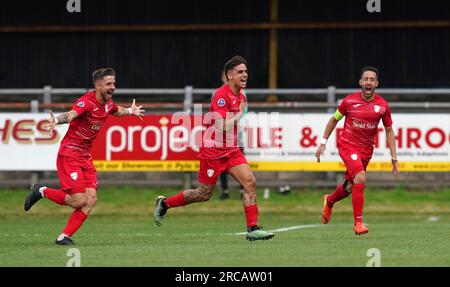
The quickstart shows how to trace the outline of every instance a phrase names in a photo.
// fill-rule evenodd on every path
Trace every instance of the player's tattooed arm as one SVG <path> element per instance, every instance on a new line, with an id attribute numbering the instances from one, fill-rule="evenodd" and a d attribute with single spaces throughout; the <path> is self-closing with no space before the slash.
<path id="1" fill-rule="evenodd" d="M 62 124 L 69 123 L 78 116 L 78 113 L 76 111 L 72 110 L 70 110 L 70 111 L 57 116 L 55 122 L 55 124 Z M 53 117 L 55 116 L 51 113 L 53 116 Z"/>
<path id="2" fill-rule="evenodd" d="M 129 115 L 133 115 L 138 117 L 142 120 L 141 116 L 142 116 L 145 111 L 141 109 L 143 107 L 141 106 L 136 106 L 135 101 L 135 99 L 134 98 L 130 108 L 126 108 L 124 107 L 118 106 L 118 110 L 114 115 L 119 117 L 122 116 Z"/>
<path id="3" fill-rule="evenodd" d="M 130 110 L 129 112 L 128 108 L 125 108 L 121 106 L 118 106 L 118 108 L 117 112 L 112 115 L 120 117 L 126 115 L 130 115 Z"/>
<path id="4" fill-rule="evenodd" d="M 57 116 L 56 118 L 53 113 L 53 112 L 50 111 L 50 119 L 49 119 L 47 124 L 43 126 L 44 130 L 50 133 L 50 135 L 57 124 L 62 124 L 69 123 L 78 116 L 77 112 L 73 110 L 70 110 L 70 111 Z"/>
<path id="5" fill-rule="evenodd" d="M 198 188 L 196 189 L 191 189 L 183 191 L 183 195 L 186 201 L 186 203 L 200 202 L 209 200 L 211 198 L 214 185 L 210 185 L 200 184 Z"/>

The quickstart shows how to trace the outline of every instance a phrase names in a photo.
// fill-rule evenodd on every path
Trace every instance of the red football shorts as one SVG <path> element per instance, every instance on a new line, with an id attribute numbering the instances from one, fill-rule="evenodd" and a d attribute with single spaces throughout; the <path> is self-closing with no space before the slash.
<path id="1" fill-rule="evenodd" d="M 59 155 L 57 157 L 57 169 L 60 182 L 61 189 L 71 194 L 76 193 L 80 193 L 85 192 L 85 188 L 90 188 L 97 189 L 97 176 L 95 167 L 93 165 L 92 161 L 93 160 Z"/>
<path id="2" fill-rule="evenodd" d="M 238 151 L 233 152 L 227 156 L 215 159 L 210 159 L 200 158 L 200 166 L 198 178 L 199 183 L 208 185 L 212 185 L 216 184 L 218 178 L 221 173 L 230 169 L 235 166 L 243 164 L 248 164 L 246 159 L 241 150 L 236 150 Z"/>
<path id="3" fill-rule="evenodd" d="M 370 161 L 371 157 L 371 151 L 369 154 L 361 152 L 355 148 L 348 146 L 344 146 L 340 145 L 338 148 L 339 154 L 345 165 L 347 169 L 345 173 L 346 177 L 346 180 L 353 184 L 353 180 L 357 173 L 361 171 L 366 171 L 366 168 Z"/>

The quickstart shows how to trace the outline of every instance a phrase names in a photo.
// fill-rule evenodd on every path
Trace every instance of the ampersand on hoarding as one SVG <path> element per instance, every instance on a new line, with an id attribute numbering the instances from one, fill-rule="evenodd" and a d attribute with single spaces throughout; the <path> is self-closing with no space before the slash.
<path id="1" fill-rule="evenodd" d="M 308 147 L 315 146 L 317 145 L 316 140 L 317 142 L 317 136 L 315 136 L 311 137 L 312 133 L 312 132 L 311 128 L 307 127 L 304 127 L 301 132 L 302 136 L 300 140 L 300 145 L 303 147 Z"/>

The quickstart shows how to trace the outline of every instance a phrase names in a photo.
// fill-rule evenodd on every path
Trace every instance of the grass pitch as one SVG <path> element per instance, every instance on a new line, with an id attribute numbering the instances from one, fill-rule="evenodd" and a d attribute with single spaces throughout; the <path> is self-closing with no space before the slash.
<path id="1" fill-rule="evenodd" d="M 276 236 L 270 241 L 247 242 L 241 233 L 245 231 L 245 215 L 236 191 L 228 201 L 218 201 L 219 192 L 208 202 L 169 210 L 161 227 L 156 227 L 151 216 L 157 194 L 174 195 L 178 190 L 164 189 L 137 189 L 125 187 L 118 188 L 100 189 L 98 203 L 82 227 L 73 237 L 80 252 L 81 266 L 256 266 L 365 266 L 372 257 L 367 251 L 372 248 L 380 250 L 380 266 L 450 266 L 450 189 L 436 192 L 412 192 L 401 189 L 386 191 L 368 189 L 366 193 L 365 220 L 370 230 L 368 235 L 358 237 L 352 232 L 353 221 L 351 199 L 347 198 L 335 205 L 334 213 L 330 224 L 321 226 L 320 217 L 323 191 L 304 190 L 286 195 L 271 193 L 270 199 L 264 200 L 260 191 L 258 197 L 261 224 L 268 230 L 275 230 Z M 23 201 L 28 191 L 0 191 L 0 266 L 65 266 L 70 258 L 66 254 L 70 247 L 56 246 L 52 243 L 65 225 L 71 209 L 57 205 L 45 199 L 36 204 L 29 213 L 23 212 Z"/>

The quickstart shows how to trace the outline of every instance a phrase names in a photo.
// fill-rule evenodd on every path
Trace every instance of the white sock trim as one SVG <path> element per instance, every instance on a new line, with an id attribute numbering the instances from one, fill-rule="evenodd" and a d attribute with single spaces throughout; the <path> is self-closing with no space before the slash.
<path id="1" fill-rule="evenodd" d="M 57 240 L 60 241 L 64 239 L 64 237 L 70 237 L 66 234 L 62 233 L 58 236 Z"/>
<path id="2" fill-rule="evenodd" d="M 43 188 L 42 186 L 39 190 L 40 193 L 42 197 L 46 197 L 45 196 L 44 190 L 48 187 L 45 186 Z"/>

